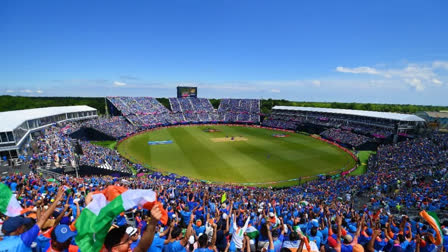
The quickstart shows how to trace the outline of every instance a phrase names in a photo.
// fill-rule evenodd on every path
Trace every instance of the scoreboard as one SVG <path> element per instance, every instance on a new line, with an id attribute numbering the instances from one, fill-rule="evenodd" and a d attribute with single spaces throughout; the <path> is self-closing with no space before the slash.
<path id="1" fill-rule="evenodd" d="M 178 86 L 177 89 L 177 98 L 183 98 L 190 97 L 197 98 L 197 87 L 190 87 L 182 86 Z"/>

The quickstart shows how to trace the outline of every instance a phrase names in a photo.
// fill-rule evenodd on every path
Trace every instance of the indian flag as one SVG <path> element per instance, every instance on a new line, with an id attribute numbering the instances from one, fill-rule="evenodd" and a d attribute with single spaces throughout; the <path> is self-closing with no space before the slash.
<path id="1" fill-rule="evenodd" d="M 426 220 L 429 224 L 436 232 L 435 242 L 434 243 L 435 245 L 439 245 L 443 243 L 443 239 L 441 226 L 439 220 L 437 216 L 434 212 L 430 212 L 430 211 L 427 212 L 424 210 L 420 212 L 420 216 Z"/>
<path id="2" fill-rule="evenodd" d="M 259 232 L 256 228 L 251 225 L 247 228 L 246 232 L 247 236 L 251 239 L 256 239 L 259 234 Z"/>
<path id="3" fill-rule="evenodd" d="M 13 217 L 16 216 L 20 215 L 23 209 L 15 197 L 10 189 L 6 184 L 2 183 L 0 185 L 0 212 L 1 212 L 7 216 Z"/>
<path id="4" fill-rule="evenodd" d="M 123 212 L 136 206 L 139 206 L 149 210 L 155 205 L 158 204 L 163 214 L 162 223 L 166 224 L 168 217 L 166 212 L 157 200 L 156 192 L 149 190 L 129 190 L 123 187 L 115 186 L 108 186 L 106 189 L 99 193 L 92 195 L 92 200 L 82 212 L 75 225 L 78 233 L 75 239 L 81 251 L 100 251 L 103 245 L 106 236 L 116 216 Z"/>

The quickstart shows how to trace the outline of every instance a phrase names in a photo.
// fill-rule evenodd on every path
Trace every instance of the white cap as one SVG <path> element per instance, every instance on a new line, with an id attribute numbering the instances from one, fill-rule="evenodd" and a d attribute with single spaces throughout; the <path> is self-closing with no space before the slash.
<path id="1" fill-rule="evenodd" d="M 195 240 L 194 236 L 192 235 L 191 235 L 188 240 L 189 244 L 194 244 Z"/>
<path id="2" fill-rule="evenodd" d="M 269 217 L 274 217 L 276 215 L 272 212 L 269 212 Z"/>
<path id="3" fill-rule="evenodd" d="M 136 234 L 138 230 L 135 228 L 131 226 L 129 226 L 128 228 L 127 226 L 126 233 L 130 236 L 132 236 Z"/>

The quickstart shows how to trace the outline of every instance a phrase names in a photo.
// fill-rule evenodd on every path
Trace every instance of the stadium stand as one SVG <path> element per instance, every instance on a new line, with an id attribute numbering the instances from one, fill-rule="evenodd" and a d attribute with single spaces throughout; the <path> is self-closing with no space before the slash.
<path id="1" fill-rule="evenodd" d="M 125 118 L 120 116 L 116 116 L 114 117 L 101 117 L 83 122 L 81 126 L 84 127 L 94 129 L 105 134 L 118 139 L 129 135 L 135 133 L 139 128 L 127 122 Z"/>
<path id="2" fill-rule="evenodd" d="M 397 251 L 396 246 L 405 251 L 443 251 L 447 246 L 441 241 L 448 236 L 447 224 L 448 196 L 442 192 L 448 190 L 447 135 L 435 133 L 429 137 L 401 143 L 397 146 L 384 146 L 377 157 L 376 167 L 364 175 L 356 176 L 343 176 L 338 179 L 321 179 L 283 189 L 255 188 L 232 185 L 210 184 L 158 173 L 137 178 L 87 175 L 78 178 L 64 175 L 49 179 L 37 174 L 10 174 L 1 178 L 8 191 L 22 193 L 17 202 L 22 208 L 26 218 L 36 218 L 32 208 L 47 209 L 46 215 L 37 220 L 39 224 L 24 227 L 35 249 L 45 249 L 52 246 L 90 251 L 95 241 L 100 246 L 113 247 L 122 240 L 121 236 L 112 241 L 110 236 L 127 234 L 127 243 L 118 245 L 132 248 L 154 236 L 153 242 L 147 245 L 154 251 L 168 250 L 174 246 L 179 250 L 200 248 L 205 246 L 221 251 L 228 251 L 230 246 L 242 250 L 263 251 L 266 247 L 270 250 L 289 251 L 297 247 L 307 251 Z M 121 170 L 127 167 L 115 152 L 82 141 L 83 154 L 82 161 L 106 170 L 113 169 Z M 41 149 L 44 153 L 48 151 L 55 157 L 69 150 L 66 137 L 59 134 L 61 127 L 54 126 L 44 131 L 50 136 L 41 139 L 44 147 L 52 146 L 52 149 Z M 57 240 L 59 229 L 68 228 L 70 224 L 77 232 L 66 236 L 62 241 L 71 241 L 66 243 L 51 241 L 50 232 Z M 6 240 L 13 236 L 9 228 L 15 217 L 3 221 L 3 229 Z M 98 202 L 98 195 L 108 195 L 112 192 L 119 197 L 109 202 Z M 101 220 L 95 218 L 91 210 L 95 207 L 104 207 Z M 433 211 L 438 213 L 440 226 L 433 224 Z M 104 235 L 100 238 L 89 235 L 91 228 Z M 149 200 L 157 200 L 161 204 L 143 204 Z M 157 196 L 154 198 L 140 197 L 138 193 Z M 105 207 L 109 204 L 119 204 L 127 207 Z M 181 240 L 169 237 L 169 233 L 181 236 Z M 97 223 L 86 230 L 85 223 Z M 397 160 L 393 166 L 389 160 Z M 159 230 L 156 236 L 152 230 Z M 183 235 L 181 228 L 187 229 Z M 62 149 L 55 153 L 53 149 Z M 56 209 L 58 214 L 51 214 Z M 32 229 L 41 230 L 35 233 Z"/>
<path id="3" fill-rule="evenodd" d="M 208 99 L 202 98 L 192 98 L 189 97 L 185 98 L 169 98 L 171 109 L 177 120 L 179 120 L 178 122 L 211 122 L 217 120 L 217 115 L 215 112 L 213 107 Z"/>
<path id="4" fill-rule="evenodd" d="M 217 251 L 435 251 L 446 251 L 448 236 L 448 156 L 448 135 L 436 132 L 397 143 L 381 145 L 375 155 L 370 156 L 367 173 L 357 176 L 349 176 L 343 172 L 334 178 L 324 177 L 286 188 L 251 187 L 223 184 L 209 184 L 170 174 L 165 176 L 159 173 L 130 175 L 143 169 L 143 165 L 131 163 L 121 157 L 115 150 L 95 145 L 86 140 L 72 140 L 71 135 L 83 128 L 90 128 L 118 138 L 142 128 L 128 123 L 128 116 L 144 116 L 157 109 L 156 119 L 142 119 L 154 122 L 168 122 L 172 115 L 146 100 L 112 98 L 113 102 L 121 102 L 127 117 L 101 117 L 79 122 L 68 120 L 51 124 L 32 132 L 30 147 L 21 159 L 22 165 L 32 169 L 19 174 L 13 170 L 1 176 L 4 195 L 21 195 L 0 200 L 0 205 L 15 203 L 0 210 L 11 217 L 2 219 L 3 239 L 0 243 L 0 248 L 21 248 L 38 251 L 56 250 L 87 251 L 108 250 L 119 247 L 127 251 L 138 246 L 149 246 L 151 251 L 204 251 L 208 248 Z M 266 118 L 263 125 L 289 129 L 305 123 L 329 127 L 320 135 L 357 147 L 370 139 L 356 131 L 372 134 L 372 130 L 388 130 L 390 122 L 380 120 L 319 113 L 312 116 L 280 113 L 274 113 Z M 219 114 L 228 120 L 250 119 L 256 109 L 253 101 L 226 100 Z M 195 114 L 199 122 L 201 111 L 211 112 L 207 103 L 182 99 L 171 103 L 173 113 L 177 115 Z M 62 167 L 76 164 L 79 157 L 80 166 L 86 166 L 86 173 L 80 177 L 43 173 L 42 166 Z M 11 244 L 7 242 L 18 237 L 16 229 L 23 230 L 27 241 Z M 152 106 L 139 112 L 142 106 Z M 188 107 L 194 113 L 185 113 Z M 70 228 L 78 232 L 68 232 Z M 76 151 L 80 144 L 81 152 Z"/>
<path id="5" fill-rule="evenodd" d="M 97 117 L 97 110 L 88 106 L 81 105 L 83 106 L 70 106 L 52 107 L 32 109 L 21 110 L 4 112 L 0 112 L 0 156 L 5 156 L 9 158 L 18 158 L 20 154 L 28 151 L 27 146 L 32 139 L 31 134 L 56 123 L 61 123 L 71 121 L 85 120 Z"/>
<path id="6" fill-rule="evenodd" d="M 227 122 L 245 122 L 260 123 L 260 101 L 255 99 L 222 99 L 219 106 L 218 110 L 219 120 Z"/>
<path id="7" fill-rule="evenodd" d="M 329 140 L 335 141 L 343 144 L 347 144 L 354 147 L 357 147 L 366 143 L 373 140 L 363 135 L 360 135 L 352 132 L 348 130 L 331 128 L 331 129 L 326 130 L 321 133 L 321 136 Z"/>

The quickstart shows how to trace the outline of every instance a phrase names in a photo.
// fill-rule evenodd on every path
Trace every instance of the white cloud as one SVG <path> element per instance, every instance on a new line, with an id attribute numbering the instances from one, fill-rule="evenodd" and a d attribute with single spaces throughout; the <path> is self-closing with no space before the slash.
<path id="1" fill-rule="evenodd" d="M 416 89 L 416 91 L 423 91 L 425 88 L 425 86 L 423 85 L 421 80 L 416 78 L 412 78 L 414 79 L 405 79 L 405 82 L 408 83 L 408 84 Z"/>
<path id="2" fill-rule="evenodd" d="M 26 94 L 42 94 L 43 92 L 42 90 L 38 89 L 39 90 L 23 89 L 18 89 L 16 90 L 12 89 L 8 89 L 4 91 L 6 92 L 4 93 L 13 94 L 11 93 Z"/>
<path id="3" fill-rule="evenodd" d="M 274 93 L 280 93 L 280 90 L 278 89 L 271 89 L 271 92 Z"/>
<path id="4" fill-rule="evenodd" d="M 377 70 L 375 68 L 362 66 L 363 67 L 350 68 L 339 66 L 336 69 L 336 71 L 344 73 L 362 74 L 370 74 L 374 75 L 379 74 Z"/>
<path id="5" fill-rule="evenodd" d="M 312 83 L 314 86 L 319 87 L 320 87 L 321 83 L 319 80 L 313 80 Z"/>
<path id="6" fill-rule="evenodd" d="M 126 86 L 127 84 L 123 82 L 114 81 L 114 83 L 113 81 L 114 86 L 123 87 L 121 86 Z"/>
<path id="7" fill-rule="evenodd" d="M 434 69 L 435 68 L 440 68 L 448 70 L 448 61 L 434 61 L 432 65 Z"/>
<path id="8" fill-rule="evenodd" d="M 442 85 L 442 83 L 439 79 L 433 78 L 432 80 L 432 84 L 433 83 L 438 86 Z"/>
<path id="9" fill-rule="evenodd" d="M 344 73 L 376 75 L 393 80 L 397 83 L 401 82 L 406 84 L 412 87 L 417 91 L 422 91 L 428 86 L 441 86 L 443 82 L 440 79 L 439 74 L 435 72 L 435 69 L 448 69 L 448 62 L 436 61 L 431 64 L 433 65 L 423 64 L 408 64 L 402 68 L 384 69 L 377 69 L 377 68 L 362 66 L 364 67 L 349 68 L 338 66 L 336 69 L 336 71 Z"/>

